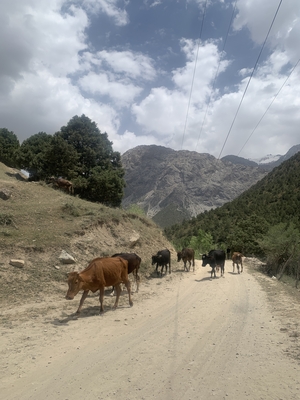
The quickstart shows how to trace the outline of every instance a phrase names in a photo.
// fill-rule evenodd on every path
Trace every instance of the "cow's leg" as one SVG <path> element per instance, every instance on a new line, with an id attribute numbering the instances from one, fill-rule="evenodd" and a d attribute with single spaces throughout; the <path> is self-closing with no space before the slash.
<path id="1" fill-rule="evenodd" d="M 159 275 L 158 266 L 158 262 L 156 265 L 156 271 L 158 277 Z"/>
<path id="2" fill-rule="evenodd" d="M 243 272 L 243 263 L 241 261 L 241 272 Z"/>
<path id="3" fill-rule="evenodd" d="M 116 298 L 115 303 L 113 307 L 113 309 L 116 309 L 118 305 L 119 299 L 121 292 L 121 288 L 120 284 L 118 284 L 115 286 L 116 294 Z"/>
<path id="4" fill-rule="evenodd" d="M 136 282 L 136 288 L 137 286 L 136 292 L 140 291 L 139 290 L 140 277 L 139 276 L 136 270 L 135 280 Z"/>
<path id="5" fill-rule="evenodd" d="M 234 262 L 232 263 L 233 267 L 233 274 L 235 271 L 235 263 Z"/>
<path id="6" fill-rule="evenodd" d="M 106 288 L 102 287 L 98 290 L 100 291 L 99 297 L 100 307 L 100 313 L 103 313 L 104 311 L 103 305 L 104 297 L 104 289 Z"/>
<path id="7" fill-rule="evenodd" d="M 129 298 L 129 304 L 131 308 L 133 305 L 133 303 L 131 297 L 131 289 L 130 282 L 129 280 L 125 282 L 124 282 L 127 289 L 128 294 Z"/>
<path id="8" fill-rule="evenodd" d="M 193 271 L 195 271 L 195 262 L 193 258 Z"/>
<path id="9" fill-rule="evenodd" d="M 87 290 L 83 292 L 79 305 L 78 310 L 77 308 L 76 314 L 79 314 L 82 308 L 84 301 L 86 298 L 89 292 L 89 290 Z"/>
<path id="10" fill-rule="evenodd" d="M 221 276 L 224 276 L 225 268 L 224 264 L 222 264 L 221 267 Z"/>
<path id="11" fill-rule="evenodd" d="M 238 262 L 237 264 L 237 269 L 239 275 L 240 273 L 240 266 Z"/>

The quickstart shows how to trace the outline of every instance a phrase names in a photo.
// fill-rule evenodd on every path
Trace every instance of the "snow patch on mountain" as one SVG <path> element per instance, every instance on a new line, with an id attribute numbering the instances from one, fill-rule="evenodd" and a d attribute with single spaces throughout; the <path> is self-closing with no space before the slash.
<path id="1" fill-rule="evenodd" d="M 269 154 L 261 158 L 257 159 L 254 159 L 252 158 L 248 160 L 255 162 L 260 165 L 263 164 L 267 164 L 269 163 L 278 161 L 280 157 L 283 157 L 280 155 L 275 155 Z"/>

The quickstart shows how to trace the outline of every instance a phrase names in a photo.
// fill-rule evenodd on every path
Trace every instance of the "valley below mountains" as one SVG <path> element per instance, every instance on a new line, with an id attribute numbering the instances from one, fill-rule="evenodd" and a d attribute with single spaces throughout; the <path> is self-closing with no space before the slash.
<path id="1" fill-rule="evenodd" d="M 122 163 L 125 170 L 126 187 L 122 205 L 125 209 L 134 204 L 143 209 L 147 216 L 151 218 L 160 226 L 164 228 L 196 216 L 200 213 L 218 207 L 233 200 L 265 176 L 277 165 L 299 151 L 299 146 L 294 146 L 286 155 L 279 158 L 276 163 L 260 164 L 235 156 L 227 156 L 222 159 L 217 159 L 209 154 L 183 150 L 177 151 L 161 146 L 152 145 L 135 147 L 122 154 Z"/>

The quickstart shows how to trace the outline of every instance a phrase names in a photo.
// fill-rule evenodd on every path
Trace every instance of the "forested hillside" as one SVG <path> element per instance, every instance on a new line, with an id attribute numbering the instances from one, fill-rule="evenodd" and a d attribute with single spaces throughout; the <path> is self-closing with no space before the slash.
<path id="1" fill-rule="evenodd" d="M 261 180 L 234 200 L 216 209 L 205 212 L 192 219 L 164 230 L 168 238 L 173 241 L 178 247 L 195 243 L 200 236 L 198 243 L 201 248 L 201 237 L 205 234 L 211 237 L 210 245 L 241 251 L 246 255 L 255 254 L 263 257 L 269 252 L 276 254 L 272 248 L 272 240 L 275 248 L 276 241 L 281 241 L 276 245 L 283 248 L 276 262 L 281 265 L 287 261 L 293 252 L 292 258 L 298 258 L 300 219 L 300 152 L 276 168 Z"/>

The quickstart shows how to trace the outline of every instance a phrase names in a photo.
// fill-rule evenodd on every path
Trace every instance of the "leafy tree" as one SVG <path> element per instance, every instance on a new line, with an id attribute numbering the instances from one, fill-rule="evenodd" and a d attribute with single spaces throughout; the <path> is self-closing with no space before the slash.
<path id="1" fill-rule="evenodd" d="M 300 233 L 293 223 L 279 223 L 279 224 L 272 226 L 259 242 L 260 246 L 264 250 L 267 257 L 267 262 L 275 272 L 277 275 L 278 279 L 281 279 L 287 267 L 294 262 L 299 259 L 300 253 Z"/>
<path id="2" fill-rule="evenodd" d="M 59 136 L 55 135 L 51 137 L 49 145 L 45 150 L 45 172 L 47 176 L 66 177 L 72 180 L 77 174 L 77 166 L 79 155 L 73 147 L 65 141 Z"/>
<path id="3" fill-rule="evenodd" d="M 24 169 L 28 171 L 30 180 L 36 180 L 45 179 L 48 174 L 48 169 L 47 160 L 45 156 L 47 152 L 51 143 L 52 136 L 44 132 L 40 132 L 32 136 L 24 141 L 21 145 L 18 151 L 16 156 L 19 167 Z"/>
<path id="4" fill-rule="evenodd" d="M 201 229 L 198 230 L 198 235 L 196 236 L 192 236 L 190 241 L 189 246 L 190 247 L 194 249 L 197 255 L 198 258 L 200 254 L 201 254 L 205 253 L 209 251 L 213 248 L 213 238 L 211 234 L 206 232 Z"/>
<path id="5" fill-rule="evenodd" d="M 69 148 L 73 148 L 77 155 L 77 159 L 72 168 L 66 165 L 68 172 L 68 177 L 73 181 L 76 191 L 81 197 L 91 201 L 100 202 L 109 206 L 120 206 L 123 196 L 123 190 L 125 186 L 125 182 L 123 178 L 125 173 L 122 167 L 120 153 L 113 151 L 112 144 L 108 139 L 107 133 L 101 133 L 96 124 L 83 114 L 81 117 L 75 116 L 69 121 L 67 125 L 62 127 L 61 130 L 54 135 L 57 139 L 63 140 L 68 146 L 67 150 L 71 161 L 73 156 Z"/>
<path id="6" fill-rule="evenodd" d="M 87 189 L 84 197 L 89 200 L 96 202 L 100 202 L 108 206 L 116 207 L 120 206 L 122 200 L 124 183 L 123 177 L 123 173 L 117 170 L 111 169 L 104 170 L 100 167 L 95 167 L 90 171 L 90 175 L 87 181 Z"/>
<path id="7" fill-rule="evenodd" d="M 119 160 L 117 155 L 112 148 L 112 143 L 108 140 L 107 133 L 101 133 L 95 122 L 92 122 L 89 118 L 83 115 L 81 117 L 75 116 L 68 122 L 67 126 L 63 126 L 60 131 L 55 134 L 55 135 L 60 137 L 75 149 L 79 157 L 77 166 L 78 170 L 78 174 L 88 179 L 93 168 L 100 165 L 104 170 L 106 169 L 121 166 L 118 164 Z"/>
<path id="8" fill-rule="evenodd" d="M 52 136 L 42 132 L 35 135 L 24 141 L 18 152 L 18 160 L 20 167 L 25 169 L 29 172 L 31 180 L 37 180 L 44 179 L 51 176 L 60 176 L 67 179 L 72 180 L 76 194 L 85 199 L 96 202 L 100 202 L 109 206 L 120 206 L 123 196 L 123 191 L 125 186 L 124 175 L 124 170 L 122 167 L 120 153 L 113 151 L 112 144 L 108 139 L 107 133 L 101 133 L 96 124 L 83 114 L 81 117 L 75 116 L 64 126 Z"/>
<path id="9" fill-rule="evenodd" d="M 0 128 L 0 162 L 1 162 L 10 167 L 16 167 L 16 153 L 20 146 L 19 140 L 18 140 L 16 135 L 11 131 L 9 131 L 5 128 Z"/>

